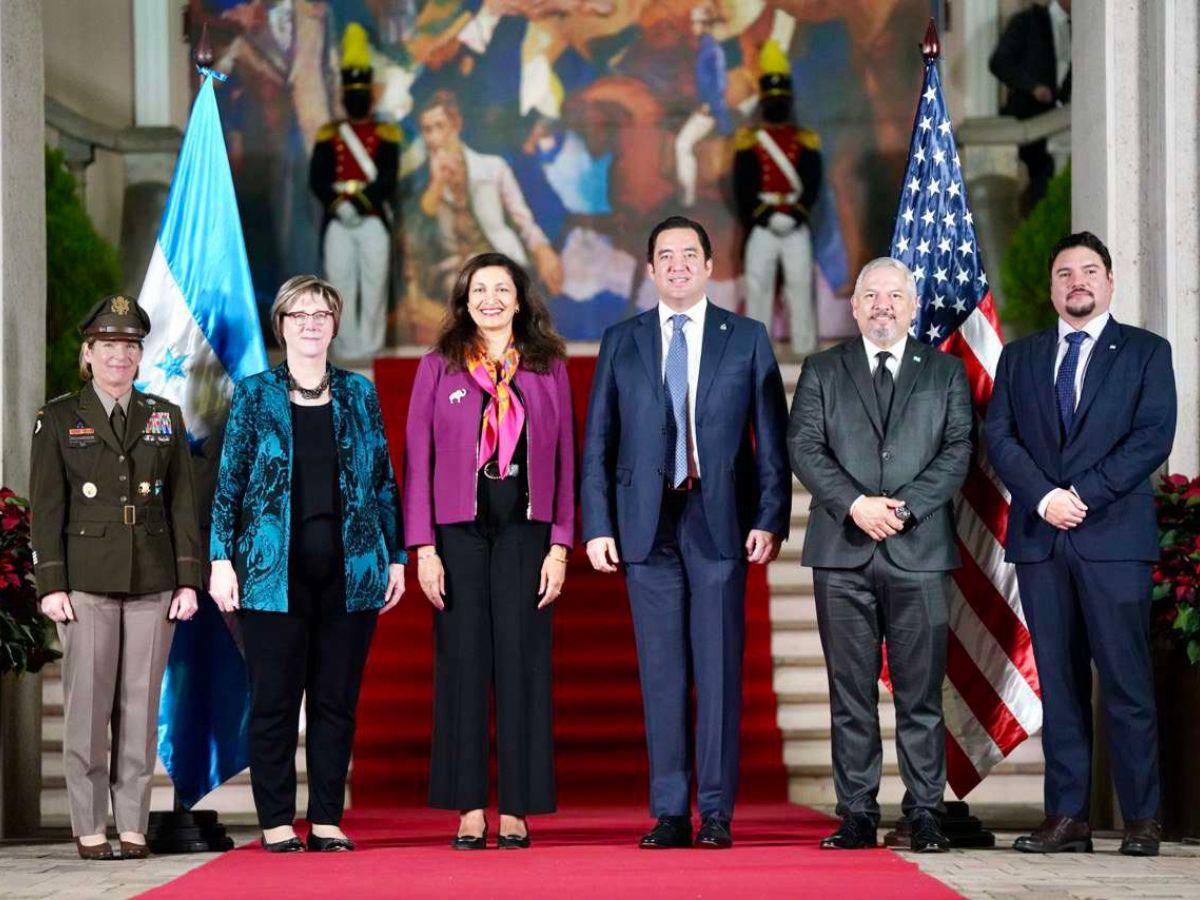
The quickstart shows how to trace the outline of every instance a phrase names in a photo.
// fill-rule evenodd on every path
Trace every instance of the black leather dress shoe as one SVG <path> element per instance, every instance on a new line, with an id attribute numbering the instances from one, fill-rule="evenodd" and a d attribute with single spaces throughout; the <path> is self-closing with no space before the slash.
<path id="1" fill-rule="evenodd" d="M 910 842 L 910 849 L 915 852 L 928 853 L 942 853 L 949 852 L 951 845 L 950 840 L 942 830 L 936 816 L 927 809 L 918 809 L 908 817 L 911 831 Z"/>
<path id="2" fill-rule="evenodd" d="M 691 821 L 689 816 L 668 816 L 664 815 L 659 817 L 656 824 L 652 830 L 641 838 L 638 846 L 643 849 L 660 849 L 687 848 L 691 847 L 692 839 Z"/>
<path id="3" fill-rule="evenodd" d="M 1118 852 L 1124 855 L 1133 856 L 1158 856 L 1161 839 L 1161 827 L 1159 823 L 1152 819 L 1131 820 L 1126 826 L 1124 836 Z"/>
<path id="4" fill-rule="evenodd" d="M 1022 835 L 1015 840 L 1013 847 L 1016 851 L 1030 853 L 1092 852 L 1093 848 L 1089 823 L 1079 821 L 1063 816 L 1048 816 L 1039 828 L 1027 835 Z"/>
<path id="5" fill-rule="evenodd" d="M 307 849 L 316 852 L 347 852 L 356 850 L 356 844 L 348 838 L 342 837 L 321 837 L 310 831 L 307 837 Z"/>
<path id="6" fill-rule="evenodd" d="M 701 827 L 696 837 L 695 846 L 701 849 L 729 849 L 733 844 L 729 819 L 719 815 L 703 816 Z"/>
<path id="7" fill-rule="evenodd" d="M 305 848 L 299 837 L 294 836 L 281 841 L 273 842 L 268 842 L 264 835 L 260 840 L 263 849 L 271 853 L 286 853 L 303 852 Z"/>
<path id="8" fill-rule="evenodd" d="M 820 844 L 821 849 L 853 850 L 858 849 L 871 849 L 877 847 L 877 824 L 871 817 L 863 814 L 852 814 L 844 817 L 841 826 L 832 834 L 823 839 Z"/>

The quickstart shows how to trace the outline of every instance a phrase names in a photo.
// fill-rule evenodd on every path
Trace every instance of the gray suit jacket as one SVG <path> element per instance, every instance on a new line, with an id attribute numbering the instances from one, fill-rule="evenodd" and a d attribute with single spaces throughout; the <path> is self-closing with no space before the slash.
<path id="1" fill-rule="evenodd" d="M 904 532 L 882 541 L 883 550 L 896 566 L 911 571 L 944 571 L 959 567 L 951 502 L 966 478 L 972 450 L 973 411 L 962 361 L 909 338 L 897 378 L 888 429 L 882 427 L 867 358 L 861 339 L 857 338 L 808 358 L 801 373 L 791 410 L 788 441 L 792 470 L 814 497 L 801 560 L 806 567 L 855 568 L 869 561 L 878 545 L 849 518 L 849 507 L 858 496 L 892 496 L 904 501 L 915 516 Z"/>

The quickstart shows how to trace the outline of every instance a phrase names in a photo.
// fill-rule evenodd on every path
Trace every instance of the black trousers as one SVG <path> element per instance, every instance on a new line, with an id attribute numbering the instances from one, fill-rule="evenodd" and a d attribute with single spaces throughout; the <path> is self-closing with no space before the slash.
<path id="1" fill-rule="evenodd" d="M 435 694 L 429 805 L 436 808 L 463 810 L 487 807 L 489 796 L 489 693 L 494 687 L 497 743 L 498 801 L 500 813 L 517 816 L 553 812 L 556 807 L 554 773 L 551 695 L 552 607 L 537 610 L 541 566 L 548 550 L 549 524 L 526 520 L 527 491 L 522 477 L 494 481 L 479 475 L 476 521 L 437 527 L 437 543 L 446 576 L 445 610 L 434 613 L 435 661 Z"/>
<path id="2" fill-rule="evenodd" d="M 307 818 L 314 824 L 338 825 L 343 815 L 345 787 L 355 729 L 355 715 L 364 667 L 377 619 L 376 610 L 347 613 L 338 524 L 321 521 L 307 523 L 291 541 L 288 613 L 243 610 L 240 615 L 251 689 L 249 744 L 252 789 L 260 825 L 263 829 L 292 824 L 295 818 L 296 780 L 295 760 L 301 699 L 306 693 L 306 755 L 309 795 Z"/>
<path id="3" fill-rule="evenodd" d="M 946 664 L 948 617 L 947 572 L 912 572 L 895 566 L 881 547 L 864 566 L 851 569 L 814 568 L 814 587 L 818 625 L 828 673 L 832 722 L 831 738 L 837 815 L 866 814 L 878 822 L 880 814 L 877 798 L 882 766 L 882 746 L 878 713 L 878 684 L 882 662 L 881 643 L 885 638 L 896 713 L 896 739 L 900 771 L 906 790 L 901 807 L 906 816 L 920 808 L 942 814 L 946 769 L 942 690 Z"/>

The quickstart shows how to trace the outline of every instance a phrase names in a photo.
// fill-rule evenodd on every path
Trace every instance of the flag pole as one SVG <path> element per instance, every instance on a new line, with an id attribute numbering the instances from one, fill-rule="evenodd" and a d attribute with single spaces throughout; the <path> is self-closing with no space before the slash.
<path id="1" fill-rule="evenodd" d="M 215 810 L 187 810 L 172 784 L 172 809 L 168 811 L 155 811 L 150 813 L 146 838 L 151 851 L 156 854 L 172 854 L 202 852 L 223 852 L 233 849 L 233 841 L 228 835 Z M 207 23 L 204 22 L 199 40 L 192 55 L 203 85 L 204 78 L 213 78 L 223 83 L 228 76 L 211 69 L 214 57 L 208 34 Z"/>
<path id="2" fill-rule="evenodd" d="M 939 822 L 953 848 L 962 849 L 990 848 L 995 846 L 995 834 L 984 828 L 982 822 L 970 812 L 969 805 L 964 801 L 942 801 L 946 811 Z M 935 19 L 930 16 L 920 47 L 926 71 L 940 59 L 941 51 L 940 37 Z M 907 848 L 911 843 L 911 827 L 906 817 L 902 813 L 894 826 L 885 836 L 884 843 L 886 847 Z"/>

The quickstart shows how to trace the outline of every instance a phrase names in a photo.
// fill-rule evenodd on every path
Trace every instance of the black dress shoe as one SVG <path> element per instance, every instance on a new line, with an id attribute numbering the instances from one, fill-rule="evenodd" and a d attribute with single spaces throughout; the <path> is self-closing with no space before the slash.
<path id="1" fill-rule="evenodd" d="M 351 839 L 344 837 L 321 837 L 310 831 L 307 837 L 307 849 L 316 852 L 346 852 L 356 850 L 356 845 Z"/>
<path id="2" fill-rule="evenodd" d="M 451 844 L 452 848 L 456 850 L 485 850 L 487 846 L 487 822 L 485 817 L 484 821 L 483 832 L 479 836 L 463 835 L 456 835 Z"/>
<path id="3" fill-rule="evenodd" d="M 702 849 L 728 849 L 733 845 L 729 819 L 718 815 L 703 816 L 701 827 L 696 837 L 695 846 Z"/>
<path id="4" fill-rule="evenodd" d="M 273 842 L 268 842 L 264 835 L 260 840 L 263 849 L 271 853 L 286 853 L 303 852 L 305 848 L 299 837 L 294 836 L 281 841 Z"/>
<path id="5" fill-rule="evenodd" d="M 528 832 L 524 835 L 498 835 L 497 840 L 497 847 L 500 849 L 528 849 L 531 845 L 531 839 Z"/>
<path id="6" fill-rule="evenodd" d="M 1093 852 L 1090 827 L 1087 822 L 1082 822 L 1063 816 L 1048 816 L 1039 828 L 1027 835 L 1022 835 L 1016 839 L 1013 846 L 1016 851 L 1029 853 Z"/>
<path id="7" fill-rule="evenodd" d="M 1153 819 L 1131 820 L 1126 826 L 1124 835 L 1119 851 L 1122 855 L 1151 857 L 1159 855 L 1159 847 L 1161 840 L 1161 826 Z"/>
<path id="8" fill-rule="evenodd" d="M 690 816 L 670 816 L 664 815 L 659 817 L 656 824 L 652 830 L 641 838 L 638 846 L 643 849 L 660 849 L 689 848 L 692 844 L 692 833 Z"/>
<path id="9" fill-rule="evenodd" d="M 844 817 L 841 826 L 832 834 L 823 839 L 820 844 L 821 849 L 853 850 L 860 849 L 874 849 L 877 845 L 877 824 L 870 816 L 863 814 L 852 814 Z"/>
<path id="10" fill-rule="evenodd" d="M 951 845 L 950 840 L 942 830 L 936 816 L 931 811 L 924 809 L 918 809 L 909 816 L 911 834 L 910 839 L 910 849 L 915 852 L 930 853 L 942 853 L 949 852 Z"/>

